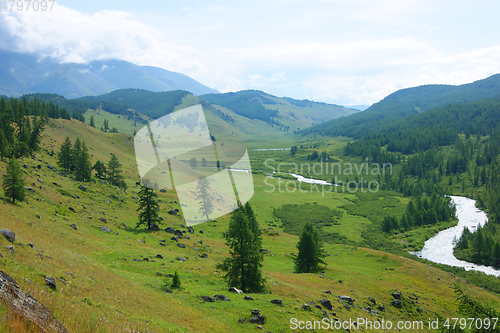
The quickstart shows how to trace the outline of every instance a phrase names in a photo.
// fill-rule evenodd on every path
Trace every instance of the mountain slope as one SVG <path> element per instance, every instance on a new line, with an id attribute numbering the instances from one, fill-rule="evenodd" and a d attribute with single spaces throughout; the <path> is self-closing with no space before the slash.
<path id="1" fill-rule="evenodd" d="M 7 52 L 0 52 L 0 94 L 12 96 L 18 96 L 29 93 L 55 93 L 60 94 L 67 98 L 72 98 L 89 95 L 98 95 L 107 93 L 117 89 L 130 88 L 147 89 L 153 91 L 167 91 L 180 89 L 189 91 L 194 94 L 199 95 L 209 93 L 218 93 L 213 89 L 207 87 L 185 75 L 150 66 L 140 66 L 121 60 L 102 60 L 94 61 L 88 64 L 60 64 L 50 59 L 38 59 L 35 55 Z"/>
<path id="2" fill-rule="evenodd" d="M 462 104 L 477 101 L 500 93 L 500 74 L 496 74 L 485 79 L 462 85 L 457 86 L 445 85 L 428 85 L 405 89 L 400 90 L 393 93 L 364 111 L 341 119 L 329 121 L 306 130 L 302 133 L 315 133 L 332 136 L 342 136 L 351 137 L 357 139 L 368 133 L 373 131 L 398 119 L 442 106 L 452 104 Z"/>

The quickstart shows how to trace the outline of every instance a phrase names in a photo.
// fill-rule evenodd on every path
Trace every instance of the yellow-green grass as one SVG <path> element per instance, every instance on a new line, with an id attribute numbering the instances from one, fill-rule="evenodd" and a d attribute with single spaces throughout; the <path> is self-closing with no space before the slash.
<path id="1" fill-rule="evenodd" d="M 0 228 L 12 229 L 16 234 L 15 254 L 10 254 L 5 247 L 10 244 L 4 239 L 0 239 L 0 268 L 15 279 L 21 287 L 47 306 L 72 332 L 121 332 L 125 331 L 184 332 L 237 332 L 257 329 L 248 320 L 252 308 L 259 308 L 267 319 L 265 329 L 271 331 L 288 331 L 290 318 L 302 320 L 322 320 L 322 311 L 305 312 L 299 308 L 304 302 L 332 298 L 338 319 L 345 320 L 362 316 L 374 320 L 378 318 L 356 307 L 348 311 L 336 301 L 338 295 L 348 295 L 356 299 L 355 305 L 364 307 L 368 296 L 387 307 L 380 315 L 387 320 L 406 320 L 410 314 L 426 321 L 437 312 L 446 317 L 457 316 L 452 284 L 457 282 L 470 294 L 493 307 L 499 308 L 499 297 L 466 283 L 438 269 L 409 259 L 372 250 L 325 243 L 327 268 L 323 274 L 294 274 L 292 252 L 296 253 L 297 237 L 280 231 L 278 236 L 263 235 L 263 247 L 269 250 L 265 257 L 263 270 L 270 294 L 250 294 L 256 301 L 244 301 L 243 295 L 229 294 L 221 272 L 215 271 L 215 265 L 229 254 L 221 234 L 228 228 L 229 216 L 196 226 L 190 240 L 181 240 L 187 249 L 178 248 L 165 231 L 151 232 L 133 228 L 137 222 L 136 200 L 138 188 L 133 184 L 138 180 L 132 142 L 127 135 L 104 133 L 76 121 L 56 120 L 44 132 L 43 149 L 58 151 L 67 134 L 74 143 L 77 135 L 92 147 L 93 163 L 98 158 L 107 162 L 111 152 L 116 153 L 123 166 L 129 188 L 126 192 L 99 182 L 84 185 L 88 188 L 85 192 L 78 189 L 80 183 L 49 169 L 45 163 L 56 165 L 55 157 L 51 157 L 44 151 L 37 154 L 35 159 L 26 158 L 21 161 L 28 166 L 25 176 L 27 184 L 36 190 L 29 193 L 27 202 L 14 205 L 0 202 Z M 313 202 L 333 208 L 349 204 L 355 199 L 354 194 L 329 194 L 324 196 L 319 192 L 265 192 L 270 188 L 263 181 L 278 182 L 260 175 L 254 175 L 255 193 L 251 201 L 261 227 L 267 228 L 269 222 L 274 223 L 272 211 L 283 204 Z M 159 193 L 163 228 L 170 226 L 181 229 L 182 218 L 167 214 L 171 208 L 181 208 L 174 192 Z M 415 293 L 419 298 L 418 305 L 425 310 L 420 317 L 413 312 L 402 311 L 390 306 L 392 289 L 400 289 L 405 297 Z M 353 239 L 359 236 L 368 220 L 345 213 L 334 231 Z M 161 290 L 166 278 L 157 274 L 172 274 L 176 271 L 181 275 L 183 288 L 170 294 Z M 231 298 L 231 302 L 202 303 L 201 295 L 225 294 Z M 67 280 L 67 286 L 58 280 L 55 293 L 43 284 L 44 274 Z M 269 300 L 281 298 L 285 306 L 274 306 Z M 108 226 L 112 233 L 100 232 L 98 226 Z M 195 258 L 200 253 L 208 253 L 208 259 Z M 247 324 L 237 324 L 239 317 L 246 318 Z M 159 246 L 160 239 L 166 239 L 167 247 Z M 5 172 L 6 163 L 0 162 L 1 173 Z M 179 255 L 188 259 L 184 262 L 177 261 Z M 73 223 L 78 226 L 76 231 L 68 226 Z M 75 199 L 62 193 L 80 196 Z M 147 257 L 150 261 L 133 261 Z M 155 259 L 160 253 L 165 259 Z M 35 249 L 28 247 L 27 243 L 33 244 Z M 77 213 L 69 211 L 70 205 Z M 323 294 L 328 289 L 332 294 Z M 106 223 L 99 220 L 106 217 Z"/>

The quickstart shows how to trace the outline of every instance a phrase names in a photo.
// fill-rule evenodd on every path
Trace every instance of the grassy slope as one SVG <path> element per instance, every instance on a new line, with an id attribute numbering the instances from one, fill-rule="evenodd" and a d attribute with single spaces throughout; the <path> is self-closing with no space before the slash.
<path id="1" fill-rule="evenodd" d="M 379 315 L 387 320 L 406 320 L 411 317 L 426 321 L 438 312 L 445 317 L 457 317 L 451 285 L 459 280 L 433 267 L 404 258 L 376 251 L 342 245 L 326 245 L 328 267 L 323 274 L 294 274 L 292 257 L 298 237 L 282 233 L 278 224 L 279 236 L 264 236 L 264 247 L 271 251 L 264 260 L 264 271 L 271 294 L 252 295 L 256 301 L 244 301 L 242 295 L 229 294 L 221 273 L 214 271 L 214 265 L 229 252 L 222 239 L 222 232 L 227 229 L 228 216 L 197 226 L 190 240 L 182 240 L 187 249 L 178 248 L 166 232 L 148 233 L 140 229 L 126 229 L 121 223 L 133 228 L 137 220 L 134 184 L 137 178 L 131 137 L 123 134 L 107 134 L 76 121 L 56 120 L 44 131 L 43 148 L 57 151 L 67 134 L 74 141 L 77 135 L 86 142 L 94 159 L 109 160 L 109 152 L 115 152 L 123 165 L 129 188 L 127 193 L 102 183 L 89 184 L 86 193 L 78 189 L 79 183 L 48 169 L 45 163 L 55 165 L 55 158 L 42 151 L 34 159 L 25 159 L 27 184 L 35 188 L 27 202 L 16 205 L 0 203 L 0 227 L 16 231 L 17 242 L 34 244 L 35 249 L 15 244 L 16 252 L 12 255 L 7 252 L 5 239 L 0 239 L 0 269 L 14 277 L 21 287 L 49 307 L 71 332 L 171 331 L 214 332 L 254 330 L 251 324 L 237 324 L 238 317 L 249 319 L 250 309 L 259 308 L 268 320 L 265 329 L 273 332 L 287 329 L 291 317 L 301 320 L 321 320 L 322 311 L 305 312 L 299 308 L 305 302 L 331 297 L 336 308 L 337 319 L 344 320 L 361 316 L 374 320 L 378 318 L 356 307 L 349 311 L 340 307 L 335 296 L 346 294 L 356 299 L 355 305 L 364 307 L 368 297 L 373 297 L 387 309 Z M 347 203 L 352 197 L 347 194 L 330 194 L 323 197 L 320 192 L 268 193 L 269 188 L 263 175 L 255 175 L 255 194 L 251 201 L 262 228 L 273 222 L 272 209 L 284 203 L 314 202 L 333 208 Z M 331 227 L 353 239 L 358 238 L 363 224 L 370 222 L 360 217 L 344 214 L 340 226 Z M 174 192 L 160 195 L 164 225 L 178 228 L 183 219 L 166 214 L 171 207 L 180 209 Z M 414 293 L 419 297 L 418 304 L 399 311 L 390 305 L 392 289 L 400 289 L 406 297 Z M 165 278 L 158 275 L 171 274 L 175 271 L 181 274 L 183 289 L 170 295 L 160 290 Z M 500 307 L 499 297 L 459 281 L 466 291 L 494 307 Z M 43 275 L 65 278 L 67 286 L 59 282 L 57 292 L 51 292 L 43 283 Z M 202 303 L 200 295 L 226 294 L 232 302 Z M 284 307 L 274 306 L 269 301 L 276 298 L 284 300 Z M 101 232 L 97 227 L 105 225 L 113 231 L 109 234 Z M 80 200 L 61 194 L 62 189 L 71 194 L 79 194 Z M 208 259 L 195 259 L 201 253 L 208 253 Z M 168 239 L 166 248 L 159 245 L 160 239 Z M 425 310 L 420 317 L 416 312 L 417 305 Z M 181 264 L 177 259 L 180 255 L 189 259 Z M 132 260 L 149 256 L 150 262 Z M 69 227 L 73 222 L 78 226 L 78 232 Z M 4 172 L 6 163 L 0 162 L 0 171 Z M 269 183 L 277 185 L 278 180 L 266 179 Z M 324 295 L 323 290 L 330 290 L 333 295 Z M 99 217 L 106 217 L 107 223 L 100 222 Z M 160 253 L 165 259 L 154 259 Z M 0 328 L 9 331 L 1 321 Z M 68 211 L 70 205 L 77 213 Z M 113 199 L 114 194 L 124 201 Z M 39 163 L 42 170 L 34 169 Z M 0 307 L 0 315 L 6 308 Z M 205 234 L 197 233 L 202 228 Z M 37 177 L 45 184 L 38 183 Z"/>

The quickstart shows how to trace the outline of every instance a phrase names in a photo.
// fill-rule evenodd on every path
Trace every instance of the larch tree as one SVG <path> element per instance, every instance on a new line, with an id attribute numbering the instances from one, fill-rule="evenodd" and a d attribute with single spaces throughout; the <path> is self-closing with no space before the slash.
<path id="1" fill-rule="evenodd" d="M 327 256 L 324 251 L 322 243 L 317 232 L 312 224 L 308 222 L 304 227 L 297 246 L 298 254 L 294 260 L 295 262 L 295 270 L 299 273 L 310 273 L 318 271 L 322 266 L 327 264 L 322 259 Z"/>
<path id="2" fill-rule="evenodd" d="M 6 197 L 12 200 L 12 204 L 16 201 L 23 201 L 25 197 L 24 186 L 25 185 L 24 180 L 22 176 L 22 171 L 20 166 L 16 158 L 10 158 L 9 162 L 6 169 L 6 174 L 3 175 L 3 183 L 2 183 L 4 191 Z"/>

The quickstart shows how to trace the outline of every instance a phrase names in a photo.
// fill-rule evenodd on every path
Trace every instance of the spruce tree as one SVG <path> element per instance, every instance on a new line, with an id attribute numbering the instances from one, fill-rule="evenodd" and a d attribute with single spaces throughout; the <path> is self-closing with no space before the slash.
<path id="1" fill-rule="evenodd" d="M 312 224 L 308 222 L 304 227 L 297 246 L 298 254 L 294 260 L 295 262 L 295 268 L 298 273 L 309 273 L 318 271 L 322 266 L 327 264 L 322 260 L 326 255 L 324 252 L 322 243 L 317 232 Z"/>
<path id="2" fill-rule="evenodd" d="M 181 286 L 181 282 L 179 274 L 175 271 L 172 282 L 171 287 L 173 289 L 179 289 Z"/>
<path id="3" fill-rule="evenodd" d="M 92 166 L 90 161 L 90 157 L 85 142 L 82 142 L 81 149 L 80 153 L 76 162 L 76 171 L 75 178 L 79 181 L 90 182 L 92 178 L 91 177 Z"/>
<path id="4" fill-rule="evenodd" d="M 123 177 L 121 174 L 122 170 L 121 169 L 121 165 L 118 159 L 115 154 L 112 154 L 110 161 L 108 162 L 107 173 L 107 179 L 111 184 L 119 187 L 126 188 L 126 184 L 123 179 Z"/>
<path id="5" fill-rule="evenodd" d="M 89 123 L 90 126 L 95 128 L 95 121 L 93 116 L 91 116 L 90 119 L 90 125 Z"/>
<path id="6" fill-rule="evenodd" d="M 159 220 L 159 206 L 157 200 L 157 195 L 152 188 L 146 187 L 148 186 L 141 185 L 141 189 L 138 193 L 139 199 L 139 207 L 136 209 L 139 213 L 139 221 L 136 226 L 137 227 L 143 224 L 147 225 L 149 231 L 155 222 Z"/>
<path id="7" fill-rule="evenodd" d="M 5 175 L 3 175 L 3 183 L 2 183 L 5 194 L 6 197 L 12 200 L 12 204 L 16 201 L 23 201 L 25 197 L 24 186 L 24 179 L 22 176 L 22 171 L 17 159 L 11 158 L 7 166 Z"/>
<path id="8" fill-rule="evenodd" d="M 81 152 L 82 148 L 82 144 L 81 140 L 77 137 L 74 144 L 73 143 L 73 147 L 71 151 L 71 170 L 76 170 L 77 165 Z"/>
<path id="9" fill-rule="evenodd" d="M 213 211 L 214 208 L 211 197 L 211 193 L 212 191 L 209 185 L 207 177 L 203 177 L 198 180 L 197 189 L 197 195 L 196 199 L 200 204 L 199 212 L 206 217 L 207 220 L 211 220 L 209 216 Z"/>
<path id="10" fill-rule="evenodd" d="M 96 177 L 100 179 L 106 179 L 106 175 L 107 171 L 105 164 L 99 160 L 94 164 L 95 165 L 91 168 L 96 172 Z"/>
<path id="11" fill-rule="evenodd" d="M 67 172 L 70 170 L 72 163 L 72 144 L 68 136 L 66 138 L 61 147 L 57 157 L 57 163 L 59 167 L 63 169 Z"/>
<path id="12" fill-rule="evenodd" d="M 229 224 L 229 231 L 224 235 L 226 242 L 230 249 L 230 257 L 225 259 L 221 264 L 216 266 L 226 273 L 225 277 L 229 286 L 239 288 L 246 292 L 263 292 L 265 288 L 264 281 L 261 270 L 262 266 L 263 257 L 255 237 L 251 229 L 246 209 L 241 206 L 234 211 Z"/>

